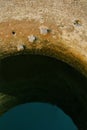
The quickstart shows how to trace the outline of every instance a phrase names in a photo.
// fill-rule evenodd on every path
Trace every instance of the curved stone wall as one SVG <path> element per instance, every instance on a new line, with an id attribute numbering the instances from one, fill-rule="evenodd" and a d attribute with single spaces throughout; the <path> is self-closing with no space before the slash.
<path id="1" fill-rule="evenodd" d="M 87 79 L 83 76 L 77 71 L 63 62 L 56 60 L 56 59 L 44 56 L 36 55 L 27 55 L 21 54 L 21 55 L 5 58 L 1 60 L 0 67 L 0 113 L 1 115 L 13 107 L 17 105 L 29 102 L 45 102 L 50 103 L 59 107 L 67 114 L 70 116 L 79 129 L 86 129 L 87 123 L 87 116 L 86 118 L 87 112 L 87 95 L 86 97 L 87 90 L 86 85 L 87 87 Z"/>
<path id="2" fill-rule="evenodd" d="M 79 71 L 86 77 L 87 77 L 87 27 L 87 4 L 86 0 L 47 0 L 49 1 L 43 0 L 11 0 L 0 0 L 0 59 L 1 61 L 6 57 L 14 55 L 25 54 L 38 54 L 56 58 L 68 64 L 73 67 Z M 78 107 L 75 107 L 76 111 L 74 109 L 71 111 L 75 111 L 75 113 L 71 115 L 72 117 L 76 115 L 77 121 L 76 122 L 80 130 L 86 129 L 87 124 L 86 113 L 85 113 L 87 109 L 86 106 L 86 89 L 85 82 L 81 89 L 85 88 L 84 89 L 84 93 L 82 90 L 76 92 L 76 95 L 79 93 L 78 97 L 79 99 L 80 95 L 84 98 L 84 101 L 81 97 L 80 101 L 76 102 L 82 102 L 82 108 L 80 103 L 79 103 Z M 10 105 L 12 106 L 17 103 L 14 96 L 10 97 L 12 95 L 3 95 L 1 91 L 0 96 L 1 94 L 0 99 L 1 103 L 0 108 L 1 108 L 0 113 L 5 110 L 3 109 L 2 100 L 5 107 L 3 108 L 9 108 L 9 102 L 11 103 Z M 82 114 L 77 114 L 77 109 Z M 61 106 L 62 108 L 66 108 L 67 110 L 63 109 L 68 112 L 66 107 Z M 75 96 L 75 101 L 77 100 L 77 96 Z M 61 104 L 65 106 L 67 105 L 65 104 Z M 78 82 L 79 84 L 79 80 L 77 80 Z M 5 104 L 5 100 L 7 103 Z M 76 88 L 74 85 L 73 86 Z M 70 115 L 70 111 L 69 114 Z"/>

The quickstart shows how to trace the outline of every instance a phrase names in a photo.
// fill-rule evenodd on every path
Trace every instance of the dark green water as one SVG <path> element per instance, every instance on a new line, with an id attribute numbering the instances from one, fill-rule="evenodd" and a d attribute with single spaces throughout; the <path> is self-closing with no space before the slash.
<path id="1" fill-rule="evenodd" d="M 30 103 L 22 105 L 16 107 L 9 111 L 0 118 L 0 130 L 77 130 L 76 126 L 75 126 L 70 117 L 65 114 L 62 110 L 55 106 L 49 105 L 51 104 L 37 103 Z"/>

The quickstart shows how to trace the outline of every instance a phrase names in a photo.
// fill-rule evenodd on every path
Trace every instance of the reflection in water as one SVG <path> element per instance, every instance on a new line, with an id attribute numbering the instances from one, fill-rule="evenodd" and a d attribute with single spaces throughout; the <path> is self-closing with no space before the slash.
<path id="1" fill-rule="evenodd" d="M 20 105 L 12 109 L 3 115 L 0 119 L 0 130 L 77 130 L 76 126 L 73 123 L 69 116 L 66 115 L 62 110 L 55 106 L 49 105 L 51 104 L 39 103 L 27 103 L 29 104 Z"/>

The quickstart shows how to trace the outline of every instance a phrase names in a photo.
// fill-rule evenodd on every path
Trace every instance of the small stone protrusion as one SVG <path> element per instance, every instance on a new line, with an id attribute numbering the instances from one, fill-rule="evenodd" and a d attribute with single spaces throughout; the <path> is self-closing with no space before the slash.
<path id="1" fill-rule="evenodd" d="M 77 20 L 74 21 L 74 25 L 79 26 L 83 25 L 82 24 L 81 21 L 77 19 Z"/>
<path id="2" fill-rule="evenodd" d="M 23 46 L 25 45 L 20 45 L 20 43 L 17 47 L 18 52 L 19 51 L 23 51 L 25 47 Z"/>
<path id="3" fill-rule="evenodd" d="M 48 27 L 44 26 L 42 26 L 38 29 L 40 29 L 40 34 L 45 35 L 46 35 L 50 32 L 49 31 Z"/>
<path id="4" fill-rule="evenodd" d="M 33 43 L 36 39 L 36 36 L 32 35 L 28 36 L 28 38 L 29 42 Z"/>

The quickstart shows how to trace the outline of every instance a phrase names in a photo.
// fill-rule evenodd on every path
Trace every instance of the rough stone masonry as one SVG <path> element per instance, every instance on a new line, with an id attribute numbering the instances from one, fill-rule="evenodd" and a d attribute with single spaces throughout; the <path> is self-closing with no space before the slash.
<path id="1" fill-rule="evenodd" d="M 53 57 L 62 61 L 63 61 L 73 67 L 79 71 L 86 77 L 87 77 L 87 1 L 85 0 L 0 0 L 0 58 L 1 60 L 6 57 L 13 55 L 24 53 L 33 54 L 38 54 Z M 2 93 L 0 93 L 0 104 L 1 102 L 0 109 L 1 109 L 3 105 L 2 100 L 3 98 L 3 102 L 10 101 L 10 97 Z M 87 119 L 86 119 L 84 124 L 84 128 L 79 128 L 82 130 L 86 130 L 87 128 Z M 85 103 L 86 105 L 87 107 L 87 103 Z"/>

